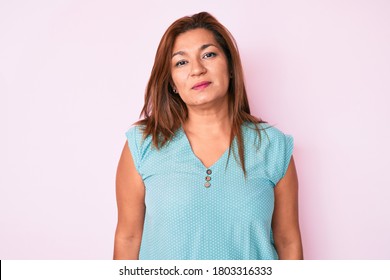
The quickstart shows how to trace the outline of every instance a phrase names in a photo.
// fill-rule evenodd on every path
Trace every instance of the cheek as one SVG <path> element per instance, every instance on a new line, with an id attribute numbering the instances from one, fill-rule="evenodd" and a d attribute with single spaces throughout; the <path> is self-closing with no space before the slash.
<path id="1" fill-rule="evenodd" d="M 225 88 L 226 86 L 226 90 L 228 89 L 230 81 L 230 77 L 228 72 L 224 71 L 221 71 L 219 76 L 220 86 Z"/>
<path id="2" fill-rule="evenodd" d="M 175 86 L 179 89 L 183 87 L 185 85 L 186 75 L 184 72 L 185 71 L 176 71 L 172 72 L 172 80 Z"/>
<path id="3" fill-rule="evenodd" d="M 215 75 L 216 73 L 219 77 L 219 79 L 225 86 L 226 84 L 228 85 L 230 81 L 230 75 L 227 64 L 223 61 L 221 61 L 218 66 L 215 70 L 216 70 Z"/>
<path id="4" fill-rule="evenodd" d="M 223 78 L 224 81 L 228 86 L 230 82 L 230 74 L 227 72 L 226 72 Z"/>

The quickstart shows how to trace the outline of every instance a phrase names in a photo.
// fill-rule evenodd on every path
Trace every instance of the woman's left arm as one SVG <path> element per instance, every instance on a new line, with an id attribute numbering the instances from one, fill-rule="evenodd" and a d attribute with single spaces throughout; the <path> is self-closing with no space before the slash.
<path id="1" fill-rule="evenodd" d="M 273 237 L 274 235 L 275 246 L 280 259 L 284 260 L 289 259 L 303 259 L 303 251 L 299 226 L 298 209 L 298 182 L 296 170 L 293 158 L 292 156 L 289 165 L 285 175 L 277 184 L 274 189 L 275 197 L 275 206 L 272 221 Z"/>

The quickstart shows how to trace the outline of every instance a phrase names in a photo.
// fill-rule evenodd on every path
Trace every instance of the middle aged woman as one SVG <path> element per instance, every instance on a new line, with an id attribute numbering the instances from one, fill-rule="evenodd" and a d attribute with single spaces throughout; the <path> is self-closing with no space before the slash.
<path id="1" fill-rule="evenodd" d="M 118 224 L 116 229 L 114 259 L 303 259 L 298 219 L 298 182 L 292 154 L 293 139 L 251 115 L 244 84 L 243 72 L 238 51 L 233 38 L 224 26 L 208 13 L 204 12 L 179 19 L 170 26 L 161 40 L 146 92 L 143 118 L 126 133 L 127 138 L 118 167 L 117 176 Z"/>

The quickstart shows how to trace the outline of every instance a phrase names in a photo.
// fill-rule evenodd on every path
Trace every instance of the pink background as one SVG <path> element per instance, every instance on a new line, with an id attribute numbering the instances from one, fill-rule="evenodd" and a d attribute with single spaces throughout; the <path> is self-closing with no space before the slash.
<path id="1" fill-rule="evenodd" d="M 390 2 L 385 0 L 279 1 L 123 1 L 39 1 L 0 1 L 0 259 L 112 259 L 113 238 L 116 224 L 115 179 L 116 166 L 125 140 L 124 133 L 137 118 L 142 107 L 144 90 L 149 76 L 158 42 L 166 28 L 177 18 L 205 10 L 215 15 L 234 35 L 240 48 L 253 113 L 295 137 L 295 155 L 300 181 L 300 219 L 305 259 L 390 259 L 390 179 L 389 175 L 390 143 L 389 111 L 390 91 Z"/>

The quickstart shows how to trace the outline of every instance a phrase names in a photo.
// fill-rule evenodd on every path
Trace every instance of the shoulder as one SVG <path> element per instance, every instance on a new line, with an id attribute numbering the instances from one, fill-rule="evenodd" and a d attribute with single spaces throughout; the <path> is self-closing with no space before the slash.
<path id="1" fill-rule="evenodd" d="M 279 129 L 273 125 L 271 125 L 267 123 L 251 123 L 247 122 L 243 124 L 242 129 L 244 138 L 248 140 L 253 139 L 255 142 L 260 141 L 264 144 L 269 144 L 286 140 L 286 138 L 293 138 L 289 135 L 285 134 Z"/>
<path id="2" fill-rule="evenodd" d="M 144 142 L 149 142 L 151 141 L 151 137 L 150 135 L 146 135 L 144 130 L 145 126 L 143 125 L 133 125 L 125 132 L 128 141 L 135 142 L 139 145 L 140 145 Z"/>
<path id="3" fill-rule="evenodd" d="M 125 132 L 129 148 L 137 167 L 146 151 L 151 146 L 152 142 L 151 136 L 149 135 L 145 135 L 144 130 L 144 126 L 142 125 L 134 125 Z"/>
<path id="4" fill-rule="evenodd" d="M 277 141 L 283 141 L 287 138 L 291 137 L 291 136 L 286 134 L 276 127 L 267 123 L 263 123 L 262 125 L 261 123 L 261 129 L 262 133 L 264 133 L 270 142 Z"/>
<path id="5" fill-rule="evenodd" d="M 143 136 L 144 126 L 140 125 L 132 125 L 126 132 L 126 136 L 128 137 L 143 138 Z"/>
<path id="6" fill-rule="evenodd" d="M 252 146 L 257 148 L 255 149 L 268 158 L 279 159 L 279 157 L 290 156 L 292 152 L 294 144 L 294 140 L 292 136 L 288 134 L 286 134 L 276 127 L 267 123 L 250 123 L 243 126 L 243 136 L 245 143 L 250 150 Z"/>
<path id="7" fill-rule="evenodd" d="M 245 156 L 249 158 L 248 162 L 254 162 L 256 167 L 260 167 L 261 172 L 263 172 L 265 177 L 269 179 L 273 184 L 275 186 L 284 175 L 286 171 L 292 155 L 294 142 L 292 136 L 284 133 L 273 125 L 266 123 L 245 123 L 242 127 L 243 135 L 245 146 Z"/>

